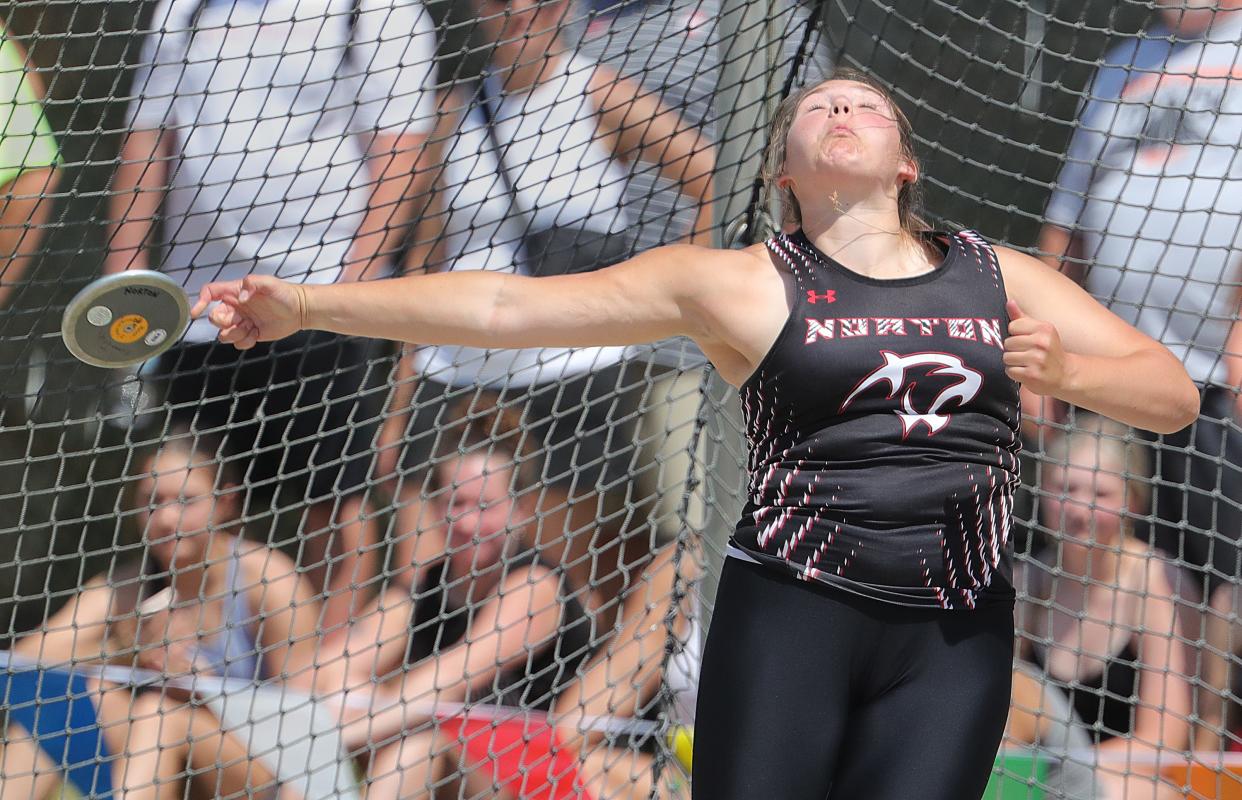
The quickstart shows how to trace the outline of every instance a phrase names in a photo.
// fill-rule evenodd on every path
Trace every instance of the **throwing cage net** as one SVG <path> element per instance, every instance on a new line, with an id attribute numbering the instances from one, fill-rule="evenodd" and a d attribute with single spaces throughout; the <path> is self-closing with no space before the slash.
<path id="1" fill-rule="evenodd" d="M 737 397 L 690 343 L 569 350 L 404 347 L 312 333 L 243 353 L 214 343 L 204 322 L 141 368 L 98 369 L 73 360 L 60 339 L 60 317 L 72 295 L 102 273 L 158 268 L 193 293 L 206 282 L 258 273 L 314 284 L 438 270 L 516 270 L 537 275 L 585 271 L 673 241 L 737 245 L 764 237 L 776 209 L 755 182 L 772 112 L 784 95 L 842 65 L 864 69 L 890 87 L 914 123 L 930 215 L 939 228 L 965 227 L 1056 262 L 1113 309 L 1174 349 L 1204 390 L 1203 415 L 1191 430 L 1157 439 L 1048 404 L 1026 408 L 1024 486 L 1014 512 L 1019 641 L 1009 728 L 987 798 L 1238 797 L 1236 681 L 1240 442 L 1233 418 L 1240 375 L 1229 357 L 1240 251 L 1241 11 L 1194 2 L 1122 3 L 731 0 L 506 3 L 385 0 L 166 0 L 3 3 L 0 244 L 4 402 L 0 427 L 0 578 L 6 621 L 0 795 L 569 798 L 687 797 L 697 666 L 726 541 L 743 503 L 745 450 Z M 115 338 L 154 332 L 111 319 L 91 322 Z"/>

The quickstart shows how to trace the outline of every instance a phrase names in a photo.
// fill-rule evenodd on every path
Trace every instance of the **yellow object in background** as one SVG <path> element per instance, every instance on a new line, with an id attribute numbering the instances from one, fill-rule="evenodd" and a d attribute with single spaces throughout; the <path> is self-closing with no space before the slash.
<path id="1" fill-rule="evenodd" d="M 687 772 L 691 772 L 693 745 L 693 729 L 685 726 L 675 726 L 668 733 L 668 740 L 669 746 L 678 761 Z"/>

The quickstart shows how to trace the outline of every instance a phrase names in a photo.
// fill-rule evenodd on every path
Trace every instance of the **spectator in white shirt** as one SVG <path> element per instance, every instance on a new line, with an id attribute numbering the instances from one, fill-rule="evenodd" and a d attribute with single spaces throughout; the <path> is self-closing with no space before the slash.
<path id="1" fill-rule="evenodd" d="M 711 207 L 714 148 L 705 135 L 637 84 L 579 55 L 566 36 L 569 0 L 549 2 L 475 0 L 480 30 L 492 48 L 484 80 L 446 93 L 436 142 L 444 142 L 436 191 L 422 229 L 410 263 L 412 270 L 466 271 L 576 272 L 607 265 L 594 251 L 626 257 L 634 247 L 633 220 L 624 208 L 628 167 L 640 162 L 682 192 L 696 217 L 685 238 L 704 244 L 713 225 Z M 519 504 L 539 517 L 533 535 L 544 557 L 562 564 L 587 611 L 616 613 L 620 599 L 650 559 L 647 532 L 635 535 L 629 487 L 636 451 L 630 429 L 648 380 L 641 370 L 626 369 L 623 347 L 483 349 L 474 347 L 440 346 L 417 349 L 401 366 L 377 461 L 379 477 L 400 476 L 398 529 L 413 552 L 401 552 L 397 563 L 423 564 L 430 556 L 418 556 L 416 533 L 431 523 L 419 517 L 428 461 L 437 440 L 454 441 L 465 424 L 444 411 L 446 405 L 488 389 L 499 391 L 502 404 L 522 411 L 525 430 L 536 450 L 539 482 Z M 586 246 L 553 250 L 532 269 L 537 235 L 554 231 Z M 474 415 L 486 407 L 466 405 Z"/>
<path id="2" fill-rule="evenodd" d="M 433 122 L 432 87 L 436 32 L 421 3 L 404 0 L 160 0 L 135 76 L 129 125 L 113 187 L 108 273 L 155 266 L 180 281 L 192 296 L 206 282 L 257 273 L 320 284 L 385 276 L 425 182 L 424 143 Z M 202 430 L 222 430 L 229 450 L 247 458 L 246 487 L 272 493 L 290 483 L 298 494 L 282 502 L 308 503 L 301 562 L 326 596 L 325 626 L 330 628 L 348 619 L 352 590 L 377 574 L 379 557 L 373 523 L 366 521 L 362 490 L 370 462 L 374 424 L 356 418 L 357 395 L 366 378 L 367 353 L 358 342 L 315 333 L 244 354 L 215 344 L 209 323 L 199 319 L 180 344 L 160 359 L 157 370 L 173 418 Z"/>
<path id="3" fill-rule="evenodd" d="M 1242 0 L 1225 0 L 1213 6 L 1176 0 L 1159 0 L 1156 21 L 1142 35 L 1120 41 L 1106 53 L 1081 108 L 1067 157 L 1047 208 L 1039 248 L 1115 313 L 1177 354 L 1202 392 L 1200 420 L 1183 431 L 1151 439 L 1155 442 L 1152 541 L 1186 568 L 1177 588 L 1181 597 L 1206 599 L 1240 573 L 1237 539 L 1242 527 L 1242 440 L 1234 423 L 1237 383 L 1224 356 L 1236 308 L 1234 265 L 1242 255 L 1242 82 L 1235 79 L 1242 62 Z"/>

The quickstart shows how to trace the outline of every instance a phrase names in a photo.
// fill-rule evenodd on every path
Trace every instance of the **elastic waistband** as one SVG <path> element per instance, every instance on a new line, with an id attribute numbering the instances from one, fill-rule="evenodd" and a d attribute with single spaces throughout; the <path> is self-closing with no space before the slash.
<path id="1" fill-rule="evenodd" d="M 747 552 L 731 544 L 726 546 L 725 553 L 726 557 L 736 558 L 740 560 L 755 564 L 761 563 Z"/>

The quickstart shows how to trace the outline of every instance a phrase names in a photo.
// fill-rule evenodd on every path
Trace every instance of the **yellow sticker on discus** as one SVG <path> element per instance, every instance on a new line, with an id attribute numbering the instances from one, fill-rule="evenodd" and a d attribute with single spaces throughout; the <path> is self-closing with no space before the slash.
<path id="1" fill-rule="evenodd" d="M 131 344 L 141 339 L 146 333 L 149 327 L 148 321 L 142 316 L 135 314 L 130 314 L 121 317 L 112 324 L 110 331 L 111 337 L 117 342 L 123 344 Z"/>

